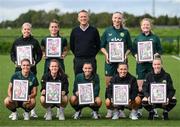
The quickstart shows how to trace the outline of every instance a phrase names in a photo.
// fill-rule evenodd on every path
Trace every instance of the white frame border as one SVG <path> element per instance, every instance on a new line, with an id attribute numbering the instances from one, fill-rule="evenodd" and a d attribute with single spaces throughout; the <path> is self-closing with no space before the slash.
<path id="1" fill-rule="evenodd" d="M 78 84 L 78 86 L 79 98 L 78 96 L 79 100 L 79 104 L 83 105 L 84 104 L 93 104 L 94 102 L 94 94 L 93 87 L 93 83 L 82 83 Z M 81 95 L 81 91 L 79 91 L 80 87 L 85 85 L 90 85 L 91 87 L 91 92 L 92 90 L 91 95 L 91 101 L 87 102 L 82 102 L 82 100 L 80 96 Z"/>
<path id="2" fill-rule="evenodd" d="M 62 86 L 61 82 L 46 82 L 46 92 L 45 96 L 46 100 L 46 103 L 53 104 L 60 104 L 61 102 L 61 84 Z M 48 86 L 47 88 L 48 84 L 50 86 L 49 84 L 59 84 L 59 101 L 49 101 L 47 98 L 47 92 Z"/>
<path id="3" fill-rule="evenodd" d="M 124 62 L 125 58 L 124 60 L 124 42 L 109 42 L 109 61 L 112 62 Z M 121 43 L 119 44 L 123 46 L 121 47 L 123 47 L 121 51 L 120 51 L 122 55 L 122 59 L 118 60 L 113 60 L 112 58 L 111 51 L 112 49 L 111 44 L 113 44 L 114 43 Z"/>
<path id="4" fill-rule="evenodd" d="M 129 84 L 114 84 L 113 87 L 113 104 L 116 105 L 128 105 L 129 103 Z M 115 97 L 116 92 L 115 94 L 115 88 L 116 86 L 121 87 L 125 86 L 127 89 L 127 93 L 126 98 L 127 96 L 127 101 L 124 103 L 120 103 L 116 102 Z"/>

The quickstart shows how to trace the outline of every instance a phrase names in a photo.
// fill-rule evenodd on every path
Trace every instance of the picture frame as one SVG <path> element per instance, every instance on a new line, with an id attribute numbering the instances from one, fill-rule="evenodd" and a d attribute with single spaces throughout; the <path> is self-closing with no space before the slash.
<path id="1" fill-rule="evenodd" d="M 27 101 L 28 100 L 28 96 L 29 84 L 28 80 L 13 80 L 12 95 L 12 100 L 15 101 Z"/>
<path id="2" fill-rule="evenodd" d="M 150 101 L 152 104 L 156 103 L 157 104 L 162 103 L 166 103 L 167 99 L 167 90 L 166 92 L 167 88 L 167 85 L 164 83 L 151 83 L 150 86 Z"/>
<path id="3" fill-rule="evenodd" d="M 128 105 L 129 103 L 129 84 L 114 84 L 113 87 L 113 104 L 116 105 Z"/>
<path id="4" fill-rule="evenodd" d="M 45 97 L 46 99 L 46 103 L 60 104 L 61 102 L 61 82 L 46 82 L 46 93 Z"/>
<path id="5" fill-rule="evenodd" d="M 153 45 L 152 41 L 141 41 L 143 42 L 138 42 L 138 48 L 137 46 L 138 52 L 138 61 L 141 62 L 149 62 L 153 61 L 154 56 L 153 55 Z"/>
<path id="6" fill-rule="evenodd" d="M 109 61 L 113 63 L 114 62 L 124 62 L 124 42 L 109 42 Z"/>
<path id="7" fill-rule="evenodd" d="M 46 57 L 61 57 L 61 38 L 57 37 L 59 38 L 47 38 L 46 41 Z"/>
<path id="8" fill-rule="evenodd" d="M 32 45 L 25 45 L 23 46 L 18 46 L 16 47 L 17 65 L 20 66 L 21 66 L 21 61 L 24 59 L 29 59 L 30 61 L 31 66 L 33 64 L 32 55 Z"/>
<path id="9" fill-rule="evenodd" d="M 86 104 L 90 104 L 94 103 L 94 94 L 93 87 L 93 83 L 81 83 L 79 84 L 78 85 L 79 99 L 79 104 L 81 105 Z"/>

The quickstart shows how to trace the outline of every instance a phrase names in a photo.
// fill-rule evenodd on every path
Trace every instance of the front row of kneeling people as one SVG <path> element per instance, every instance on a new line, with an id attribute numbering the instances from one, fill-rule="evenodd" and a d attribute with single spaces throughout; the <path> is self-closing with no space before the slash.
<path id="1" fill-rule="evenodd" d="M 119 63 L 117 69 L 117 73 L 111 80 L 106 90 L 107 96 L 105 102 L 107 109 L 111 110 L 111 114 L 108 116 L 113 119 L 118 119 L 121 117 L 125 117 L 124 111 L 125 107 L 131 111 L 129 117 L 133 120 L 137 120 L 139 116 L 138 115 L 138 110 L 141 105 L 146 109 L 149 113 L 148 119 L 153 120 L 155 114 L 154 109 L 159 108 L 163 109 L 163 119 L 168 121 L 168 113 L 176 104 L 175 91 L 171 77 L 162 67 L 162 61 L 160 57 L 156 57 L 153 61 L 152 66 L 153 70 L 147 74 L 144 83 L 143 88 L 143 92 L 144 96 L 140 97 L 138 94 L 138 88 L 136 78 L 128 72 L 128 67 L 127 63 Z M 21 61 L 21 66 L 22 70 L 15 73 L 12 77 L 9 84 L 8 91 L 8 95 L 4 101 L 5 106 L 12 112 L 12 120 L 17 120 L 18 118 L 17 108 L 23 108 L 25 112 L 23 114 L 25 120 L 30 120 L 29 113 L 36 105 L 36 100 L 35 98 L 37 94 L 38 81 L 36 77 L 30 71 L 30 62 L 27 58 Z M 58 60 L 52 59 L 49 65 L 49 72 L 42 76 L 41 85 L 42 85 L 41 90 L 40 104 L 46 109 L 45 120 L 52 120 L 52 108 L 55 107 L 59 108 L 58 112 L 58 116 L 57 116 L 59 120 L 65 120 L 64 110 L 68 103 L 68 85 L 69 87 L 68 77 L 60 66 Z M 71 105 L 75 111 L 75 113 L 73 116 L 74 119 L 80 119 L 82 110 L 85 107 L 89 107 L 93 110 L 92 113 L 92 119 L 97 119 L 101 116 L 98 112 L 102 104 L 102 100 L 99 96 L 100 86 L 100 82 L 98 74 L 94 73 L 93 69 L 92 64 L 87 62 L 86 64 L 85 62 L 82 69 L 83 73 L 78 74 L 75 78 L 74 84 L 73 93 L 69 100 Z M 16 101 L 12 100 L 12 96 L 13 82 L 14 79 L 19 80 L 28 80 L 29 82 L 28 101 Z M 167 92 L 167 96 L 166 103 L 152 104 L 150 100 L 150 83 L 166 83 Z M 114 105 L 113 100 L 113 84 L 129 84 L 129 101 L 128 105 Z M 46 82 L 61 82 L 61 103 L 57 104 L 52 104 L 46 103 Z M 90 104 L 81 105 L 79 102 L 79 97 L 78 84 L 80 83 L 93 83 L 94 103 Z"/>

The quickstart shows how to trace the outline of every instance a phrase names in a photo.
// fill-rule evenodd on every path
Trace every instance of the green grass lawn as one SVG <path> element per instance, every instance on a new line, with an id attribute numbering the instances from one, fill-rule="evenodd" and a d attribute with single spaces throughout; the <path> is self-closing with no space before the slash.
<path id="1" fill-rule="evenodd" d="M 147 120 L 147 111 L 143 110 L 143 117 L 137 121 L 133 121 L 128 118 L 124 119 L 115 120 L 107 119 L 104 118 L 106 111 L 104 100 L 105 83 L 104 80 L 104 58 L 101 54 L 97 56 L 98 68 L 98 73 L 100 77 L 101 85 L 100 97 L 102 98 L 103 102 L 103 104 L 100 110 L 100 114 L 102 115 L 102 118 L 98 120 L 92 120 L 90 115 L 91 111 L 90 109 L 86 108 L 84 109 L 82 114 L 83 116 L 84 117 L 79 120 L 74 120 L 73 121 L 72 116 L 74 112 L 73 107 L 72 109 L 69 103 L 66 109 L 65 110 L 66 121 L 60 121 L 55 118 L 54 117 L 52 121 L 45 121 L 43 117 L 45 110 L 40 104 L 39 99 L 40 92 L 38 91 L 36 110 L 39 117 L 40 118 L 34 119 L 29 120 L 31 121 L 24 121 L 22 115 L 23 110 L 18 108 L 18 112 L 20 112 L 19 120 L 17 121 L 11 121 L 8 117 L 10 113 L 10 111 L 4 107 L 3 102 L 4 99 L 7 95 L 7 89 L 9 80 L 11 76 L 14 72 L 14 66 L 10 60 L 9 55 L 0 55 L 0 61 L 1 59 L 0 66 L 0 126 L 179 126 L 180 122 L 180 105 L 178 102 L 175 108 L 169 113 L 169 117 L 170 119 L 169 121 L 165 121 L 161 120 L 161 118 L 162 110 L 158 110 L 160 118 L 156 120 L 152 121 Z M 177 100 L 180 100 L 180 66 L 180 61 L 179 61 L 175 59 L 170 56 L 166 55 L 167 56 L 163 56 L 164 67 L 166 71 L 170 73 L 172 77 L 174 84 L 175 89 L 176 87 L 176 94 Z M 69 90 L 70 91 L 69 95 L 72 95 L 72 86 L 74 78 L 73 69 L 73 64 L 72 59 L 73 61 L 73 56 L 69 54 L 65 60 L 66 71 L 69 77 L 69 81 L 70 85 Z M 129 60 L 129 67 L 130 71 L 134 76 L 135 74 L 135 62 L 134 58 L 130 57 Z M 40 64 L 38 66 L 38 79 L 40 80 L 43 72 L 43 68 L 44 60 L 42 60 Z M 126 110 L 126 114 L 128 117 L 129 111 Z M 55 115 L 55 111 L 54 109 L 54 113 Z M 39 88 L 40 90 L 40 85 Z"/>

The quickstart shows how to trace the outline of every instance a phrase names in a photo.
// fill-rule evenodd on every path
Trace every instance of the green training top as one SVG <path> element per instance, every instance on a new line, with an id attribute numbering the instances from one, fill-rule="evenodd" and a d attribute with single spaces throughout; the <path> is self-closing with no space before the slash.
<path id="1" fill-rule="evenodd" d="M 28 80 L 29 85 L 29 89 L 28 93 L 30 96 L 31 93 L 31 89 L 32 91 L 33 87 L 35 87 L 39 85 L 38 81 L 35 75 L 31 72 L 30 73 L 28 77 L 25 77 L 23 76 L 21 71 L 16 72 L 13 76 L 12 76 L 10 81 L 12 84 L 13 86 L 13 81 L 16 80 Z"/>
<path id="2" fill-rule="evenodd" d="M 157 53 L 161 54 L 162 52 L 162 47 L 161 46 L 159 37 L 155 35 L 152 33 L 148 34 L 150 35 L 144 35 L 146 34 L 142 33 L 141 34 L 137 36 L 133 42 L 133 48 L 132 46 L 133 50 L 133 55 L 137 54 L 138 49 L 137 48 L 138 42 L 148 41 L 152 41 L 153 47 L 153 54 Z"/>
<path id="3" fill-rule="evenodd" d="M 74 83 L 73 93 L 75 96 L 76 91 L 78 91 L 78 84 L 83 83 L 93 83 L 93 87 L 94 97 L 97 97 L 99 94 L 100 89 L 100 85 L 99 76 L 96 74 L 92 75 L 89 79 L 85 79 L 85 77 L 83 73 L 79 73 L 76 77 Z"/>
<path id="4" fill-rule="evenodd" d="M 128 49 L 131 50 L 132 44 L 131 38 L 129 33 L 128 30 L 124 29 L 125 28 L 116 29 L 112 26 L 107 28 L 106 29 L 101 38 L 101 48 L 106 48 L 107 51 L 109 51 L 109 42 L 124 42 L 124 51 L 125 53 Z"/>

